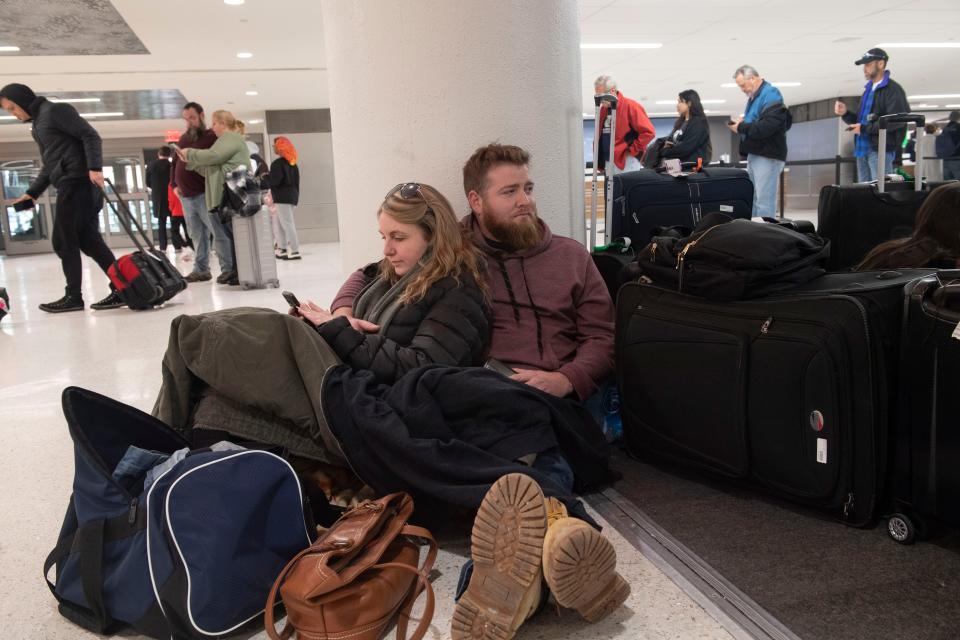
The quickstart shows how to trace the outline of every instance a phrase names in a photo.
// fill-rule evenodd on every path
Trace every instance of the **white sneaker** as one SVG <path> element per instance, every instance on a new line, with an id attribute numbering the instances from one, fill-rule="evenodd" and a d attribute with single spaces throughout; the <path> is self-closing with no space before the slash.
<path id="1" fill-rule="evenodd" d="M 193 260 L 194 256 L 194 251 L 188 247 L 184 247 L 178 258 L 183 262 L 189 262 Z"/>
<path id="2" fill-rule="evenodd" d="M 279 259 L 284 260 L 288 259 L 287 252 L 286 250 L 276 250 L 275 253 L 275 258 Z"/>

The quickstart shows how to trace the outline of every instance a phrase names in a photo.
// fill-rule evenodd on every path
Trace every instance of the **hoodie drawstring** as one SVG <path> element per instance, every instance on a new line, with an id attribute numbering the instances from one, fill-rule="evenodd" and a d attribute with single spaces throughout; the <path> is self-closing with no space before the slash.
<path id="1" fill-rule="evenodd" d="M 543 358 L 542 323 L 538 309 L 532 298 L 532 294 L 528 284 L 528 279 L 525 271 L 523 258 L 521 255 L 520 262 L 521 270 L 529 302 L 535 317 L 537 333 L 537 342 L 538 352 L 541 359 Z"/>

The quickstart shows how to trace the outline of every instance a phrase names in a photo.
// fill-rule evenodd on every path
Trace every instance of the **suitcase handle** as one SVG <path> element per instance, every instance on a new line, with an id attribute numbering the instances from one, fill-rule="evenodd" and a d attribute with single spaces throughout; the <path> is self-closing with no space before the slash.
<path id="1" fill-rule="evenodd" d="M 897 114 L 888 114 L 879 117 L 878 122 L 879 129 L 887 129 L 890 124 L 915 123 L 918 128 L 925 125 L 925 115 L 916 113 L 901 113 Z"/>
<path id="2" fill-rule="evenodd" d="M 603 94 L 594 96 L 595 106 L 599 108 L 601 103 L 605 101 L 609 103 L 611 110 L 616 110 L 617 106 L 618 100 L 617 96 L 612 94 Z"/>
<path id="3" fill-rule="evenodd" d="M 138 220 L 130 211 L 127 205 L 110 179 L 105 178 L 104 183 L 109 186 L 116 196 L 116 202 L 111 201 L 106 189 L 101 187 L 100 189 L 105 201 L 114 212 L 118 220 L 139 251 L 146 252 L 144 246 L 154 251 L 153 244 Z M 131 224 L 135 226 L 141 237 L 143 242 L 142 244 L 133 231 Z"/>

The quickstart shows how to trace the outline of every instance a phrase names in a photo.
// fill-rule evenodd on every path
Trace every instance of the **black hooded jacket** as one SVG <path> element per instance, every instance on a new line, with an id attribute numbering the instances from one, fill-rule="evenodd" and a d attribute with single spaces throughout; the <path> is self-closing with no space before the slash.
<path id="1" fill-rule="evenodd" d="M 100 134 L 69 104 L 49 102 L 45 97 L 36 97 L 26 109 L 33 124 L 32 134 L 41 151 L 42 165 L 40 173 L 27 190 L 27 194 L 34 198 L 39 197 L 50 184 L 58 185 L 62 180 L 88 178 L 88 171 L 102 171 L 102 147 Z"/>

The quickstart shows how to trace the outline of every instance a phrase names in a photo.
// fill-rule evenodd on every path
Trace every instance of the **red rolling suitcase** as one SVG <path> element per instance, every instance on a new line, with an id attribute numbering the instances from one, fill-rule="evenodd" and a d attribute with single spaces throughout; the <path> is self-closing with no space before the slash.
<path id="1" fill-rule="evenodd" d="M 894 540 L 906 544 L 924 536 L 930 523 L 942 523 L 960 529 L 960 396 L 957 392 L 960 376 L 960 271 L 950 270 L 918 280 L 907 287 L 901 350 L 899 405 L 893 475 L 894 511 L 888 522 L 888 532 Z"/>
<path id="2" fill-rule="evenodd" d="M 108 276 L 114 289 L 129 308 L 137 310 L 150 309 L 165 302 L 187 287 L 187 282 L 177 269 L 169 260 L 164 253 L 155 248 L 138 220 L 132 214 L 113 184 L 108 180 L 104 180 L 116 196 L 115 200 L 111 200 L 106 190 L 102 190 L 105 200 L 113 210 L 118 220 L 138 250 L 120 257 L 108 269 Z"/>

